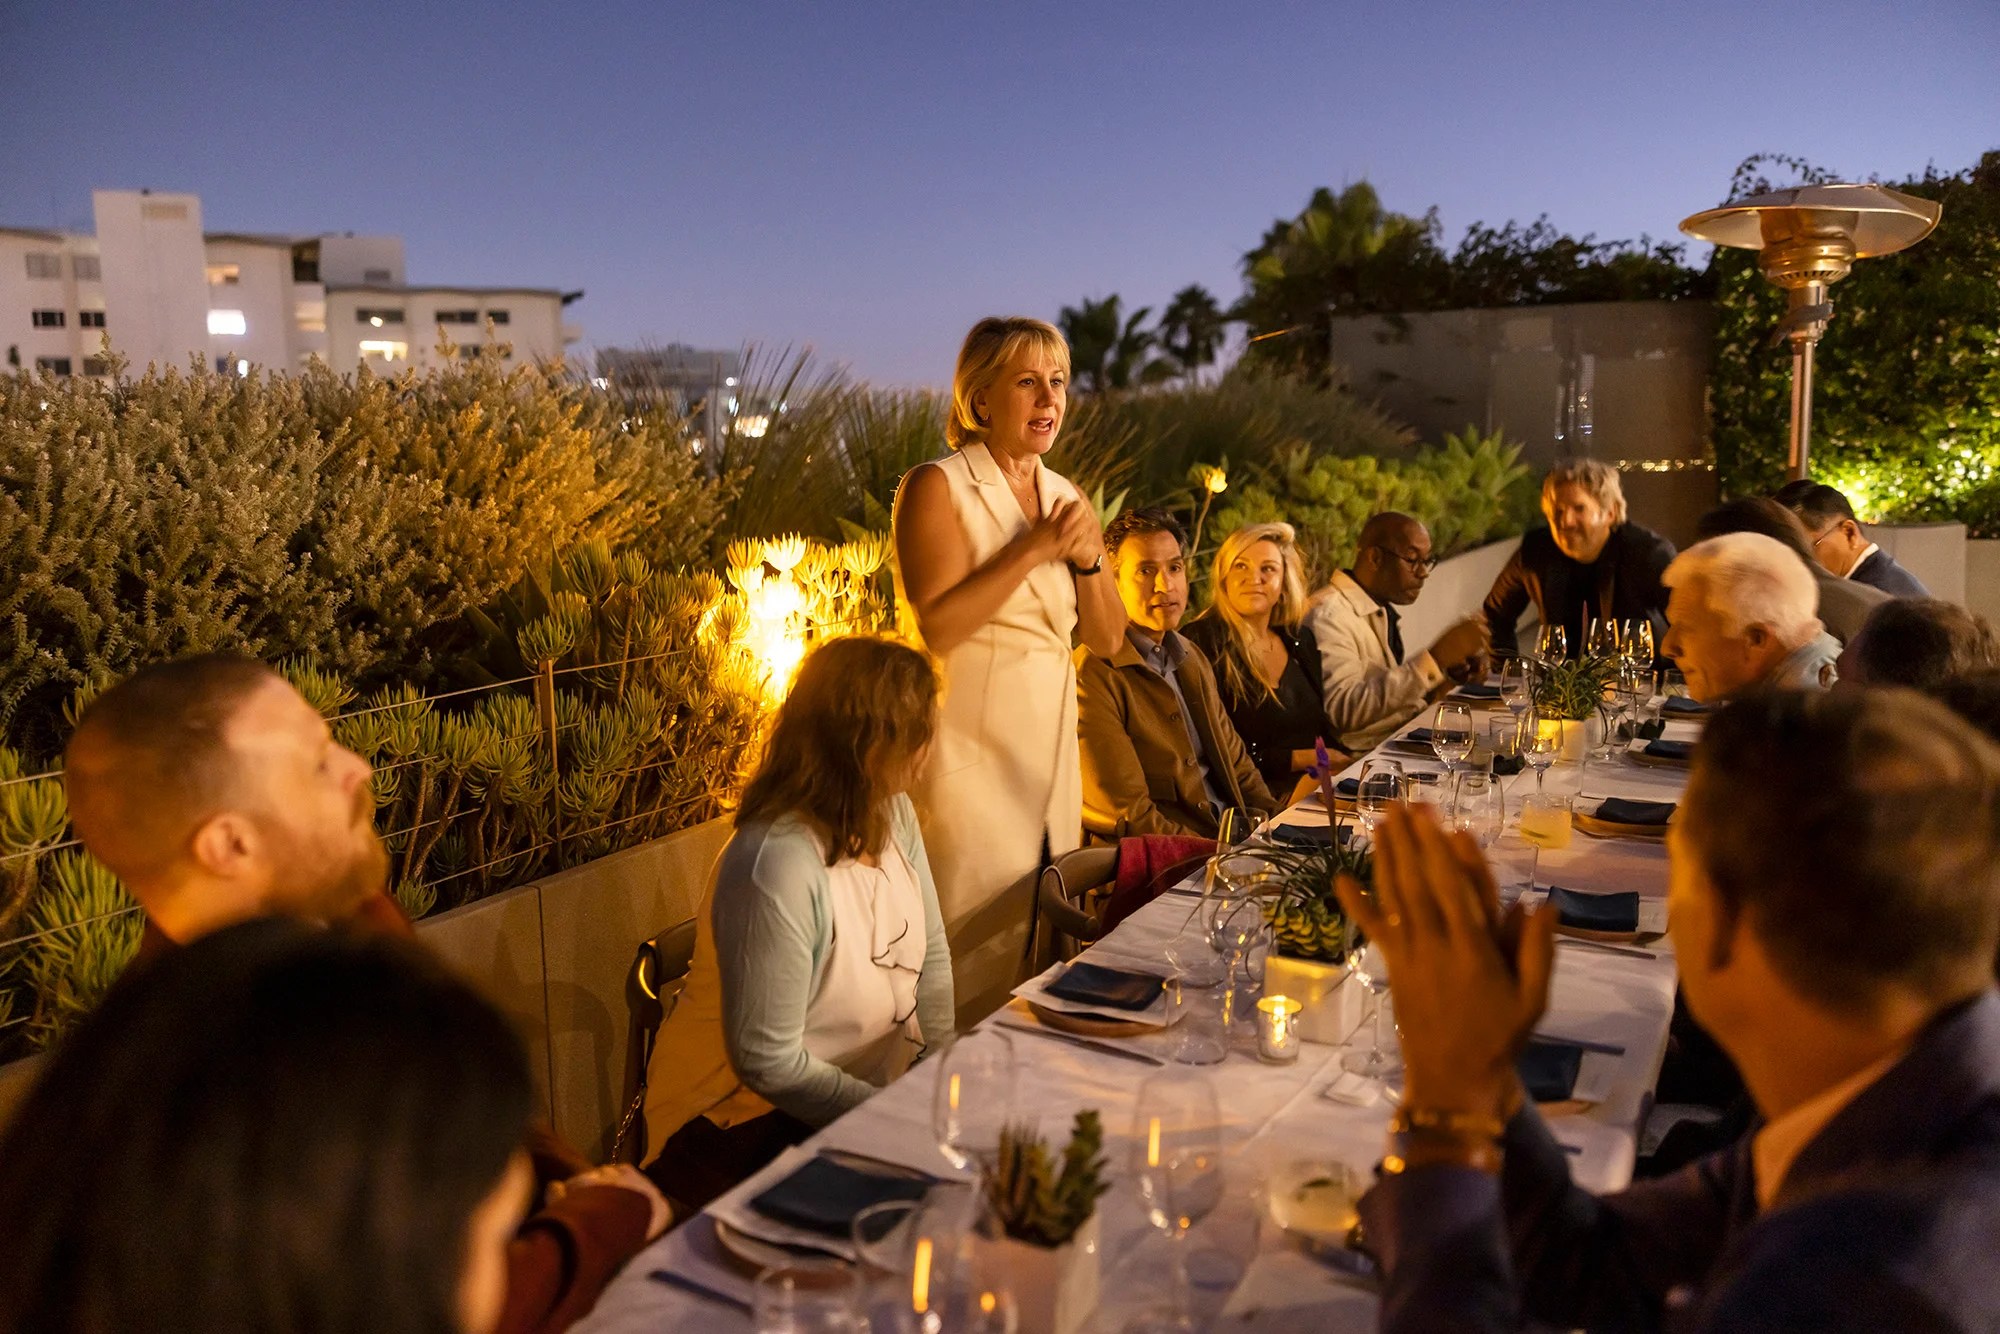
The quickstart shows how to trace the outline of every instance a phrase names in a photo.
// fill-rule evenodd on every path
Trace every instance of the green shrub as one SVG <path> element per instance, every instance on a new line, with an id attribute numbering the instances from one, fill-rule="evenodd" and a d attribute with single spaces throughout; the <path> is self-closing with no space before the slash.
<path id="1" fill-rule="evenodd" d="M 1962 520 L 1976 537 L 2000 537 L 2000 275 L 2000 150 L 1965 172 L 1948 175 L 1933 170 L 1893 188 L 1942 203 L 1941 223 L 1930 237 L 1900 254 L 1858 261 L 1849 277 L 1830 289 L 1835 313 L 1817 350 L 1811 471 L 1846 492 L 1863 517 L 1895 521 Z M 1718 248 L 1711 263 L 1719 286 L 1711 391 L 1714 448 L 1725 494 L 1765 492 L 1784 481 L 1788 441 L 1790 374 L 1787 347 L 1768 348 L 1768 336 L 1785 311 L 1785 294 L 1760 276 L 1753 251 Z M 1731 195 L 1754 193 L 1772 184 L 1755 176 L 1762 158 L 1741 167 Z M 1811 180 L 1824 174 L 1790 161 Z"/>

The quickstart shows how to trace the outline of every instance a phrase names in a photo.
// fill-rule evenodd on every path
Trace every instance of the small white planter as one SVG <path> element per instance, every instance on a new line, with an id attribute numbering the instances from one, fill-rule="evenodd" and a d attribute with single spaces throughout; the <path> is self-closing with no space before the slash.
<path id="1" fill-rule="evenodd" d="M 1264 996 L 1283 995 L 1299 1001 L 1303 1007 L 1298 1020 L 1298 1032 L 1305 1041 L 1337 1046 L 1344 1042 L 1359 1023 L 1363 1007 L 1360 999 L 1361 987 L 1347 985 L 1351 974 L 1345 966 L 1321 961 L 1285 957 L 1273 952 L 1265 959 Z"/>
<path id="2" fill-rule="evenodd" d="M 1583 764 L 1591 749 L 1597 745 L 1602 733 L 1602 721 L 1599 715 L 1593 713 L 1590 717 L 1580 720 L 1565 720 L 1561 721 L 1562 741 L 1558 758 L 1561 763 Z"/>
<path id="3" fill-rule="evenodd" d="M 1062 1247 L 1046 1248 L 1005 1237 L 999 1243 L 1011 1284 L 1020 1331 L 1048 1331 L 1052 1334 L 1074 1334 L 1085 1326 L 1098 1307 L 1100 1275 L 1099 1213 L 1095 1213 Z"/>

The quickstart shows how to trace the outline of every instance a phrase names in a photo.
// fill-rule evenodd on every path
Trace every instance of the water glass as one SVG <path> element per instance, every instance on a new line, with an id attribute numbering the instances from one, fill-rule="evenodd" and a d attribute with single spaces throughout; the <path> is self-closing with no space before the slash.
<path id="1" fill-rule="evenodd" d="M 856 1268 L 840 1261 L 802 1261 L 767 1270 L 757 1277 L 753 1290 L 753 1318 L 757 1334 L 867 1334 L 869 1324 L 864 1307 L 861 1275 Z"/>
<path id="2" fill-rule="evenodd" d="M 868 1302 L 875 1333 L 926 1334 L 945 1329 L 1008 1334 L 1015 1328 L 1016 1310 L 1002 1257 L 997 1254 L 1000 1226 L 983 1186 L 948 1182 L 935 1187 L 920 1201 L 892 1201 L 872 1206 L 857 1214 L 850 1233 L 858 1255 L 867 1270 L 888 1280 L 876 1284 Z"/>
<path id="3" fill-rule="evenodd" d="M 933 1106 L 934 1135 L 944 1157 L 957 1169 L 990 1168 L 997 1162 L 1000 1135 L 1013 1113 L 1016 1063 L 1012 1041 L 1005 1034 L 988 1030 L 956 1040 L 937 1059 L 940 1065 Z"/>
<path id="4" fill-rule="evenodd" d="M 1192 1329 L 1184 1242 L 1191 1226 L 1216 1208 L 1223 1196 L 1221 1116 L 1214 1084 L 1204 1073 L 1169 1068 L 1149 1076 L 1140 1086 L 1134 1106 L 1132 1173 L 1148 1223 L 1167 1236 L 1175 1251 L 1169 1297 L 1171 1314 L 1165 1328 Z"/>
<path id="5" fill-rule="evenodd" d="M 1356 805 L 1357 816 L 1372 843 L 1374 828 L 1394 803 L 1404 800 L 1407 794 L 1407 780 L 1402 766 L 1394 760 L 1370 759 L 1364 763 L 1358 782 Z"/>
<path id="6" fill-rule="evenodd" d="M 1489 720 L 1489 742 L 1492 753 L 1495 757 L 1512 759 L 1520 756 L 1520 736 L 1522 728 L 1522 719 L 1519 714 L 1503 718 L 1497 717 Z"/>
<path id="7" fill-rule="evenodd" d="M 1371 1040 L 1367 1051 L 1348 1051 L 1342 1058 L 1343 1069 L 1377 1080 L 1386 1079 L 1401 1067 L 1382 1048 L 1382 1013 L 1389 986 L 1387 966 L 1379 948 L 1369 942 L 1361 942 L 1347 955 L 1346 965 L 1351 976 L 1369 994 L 1373 1006 Z"/>
<path id="8" fill-rule="evenodd" d="M 1493 775 L 1467 770 L 1457 775 L 1450 811 L 1450 824 L 1453 829 L 1472 834 L 1481 847 L 1490 847 L 1498 839 L 1504 828 L 1504 799 L 1500 785 Z"/>
<path id="9" fill-rule="evenodd" d="M 1465 704 L 1445 702 L 1438 705 L 1434 715 L 1431 732 L 1432 748 L 1449 773 L 1468 759 L 1473 747 L 1474 735 L 1470 709 Z"/>
<path id="10" fill-rule="evenodd" d="M 1227 1057 L 1232 1003 L 1233 963 L 1216 956 L 1204 932 L 1198 937 L 1183 934 L 1167 947 L 1166 955 L 1170 973 L 1165 983 L 1169 1020 L 1174 1031 L 1173 1060 L 1185 1065 L 1217 1064 Z"/>

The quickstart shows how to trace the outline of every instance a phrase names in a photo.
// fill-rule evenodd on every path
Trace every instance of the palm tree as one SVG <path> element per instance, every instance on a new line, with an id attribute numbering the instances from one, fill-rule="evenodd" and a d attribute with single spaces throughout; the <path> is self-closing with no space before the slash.
<path id="1" fill-rule="evenodd" d="M 1214 297 L 1202 286 L 1195 284 L 1184 288 L 1174 296 L 1158 322 L 1159 345 L 1178 363 L 1181 376 L 1190 381 L 1198 380 L 1201 368 L 1214 364 L 1226 334 L 1226 316 Z"/>
<path id="2" fill-rule="evenodd" d="M 1073 381 L 1078 392 L 1102 392 L 1161 382 L 1176 373 L 1173 364 L 1165 359 L 1148 357 L 1159 341 L 1155 332 L 1143 328 L 1152 308 L 1142 306 L 1126 317 L 1122 312 L 1122 298 L 1114 294 L 1101 299 L 1085 298 L 1077 307 L 1063 306 L 1057 322 L 1070 345 Z"/>

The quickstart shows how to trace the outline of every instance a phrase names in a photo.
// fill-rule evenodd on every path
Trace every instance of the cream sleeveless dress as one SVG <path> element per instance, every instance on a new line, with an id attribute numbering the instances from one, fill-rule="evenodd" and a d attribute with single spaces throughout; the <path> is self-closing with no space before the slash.
<path id="1" fill-rule="evenodd" d="M 1081 794 L 1072 637 L 1077 621 L 1075 585 L 1065 563 L 1042 564 L 1017 587 L 989 622 L 940 659 L 944 685 L 939 731 L 926 772 L 913 792 L 951 950 L 960 1028 L 998 1008 L 1017 979 L 1028 935 L 1034 883 L 1045 837 L 1052 854 L 1074 850 L 1081 840 Z M 947 479 L 952 507 L 969 543 L 975 569 L 1030 525 L 987 447 L 970 443 L 934 464 Z M 1038 464 L 1036 484 L 1044 514 L 1060 498 L 1086 503 L 1071 482 Z M 903 622 L 914 631 L 915 619 L 903 601 Z"/>

